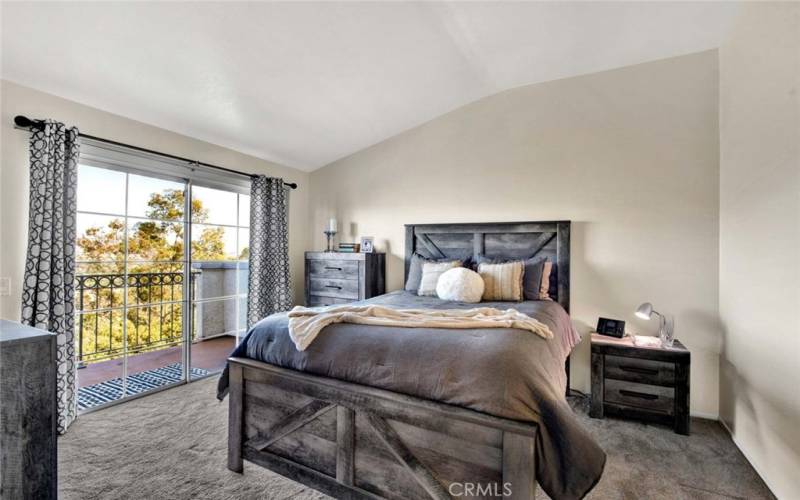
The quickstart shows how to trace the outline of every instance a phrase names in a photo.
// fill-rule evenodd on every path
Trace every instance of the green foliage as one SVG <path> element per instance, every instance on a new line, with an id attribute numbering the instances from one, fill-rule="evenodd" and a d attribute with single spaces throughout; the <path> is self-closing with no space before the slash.
<path id="1" fill-rule="evenodd" d="M 80 309 L 87 312 L 79 316 L 78 326 L 84 362 L 118 357 L 123 351 L 123 316 L 121 308 L 127 292 L 128 311 L 125 315 L 129 352 L 145 351 L 179 343 L 182 337 L 183 294 L 182 281 L 184 265 L 184 224 L 183 220 L 185 197 L 184 190 L 168 189 L 160 193 L 152 193 L 147 204 L 146 217 L 153 220 L 137 222 L 133 225 L 127 241 L 128 261 L 128 286 L 124 286 L 125 256 L 125 219 L 114 218 L 105 226 L 88 227 L 76 240 L 81 261 L 91 261 L 78 264 L 78 275 L 106 275 L 107 279 L 95 287 L 78 288 L 76 301 Z M 193 235 L 191 246 L 193 261 L 235 260 L 237 256 L 225 254 L 224 227 L 194 226 L 195 231 L 202 227 L 199 235 Z M 203 223 L 208 220 L 208 212 L 201 200 L 195 199 L 192 203 L 192 222 Z M 246 259 L 249 251 L 245 248 L 237 258 Z M 94 313 L 99 309 L 111 309 Z"/>

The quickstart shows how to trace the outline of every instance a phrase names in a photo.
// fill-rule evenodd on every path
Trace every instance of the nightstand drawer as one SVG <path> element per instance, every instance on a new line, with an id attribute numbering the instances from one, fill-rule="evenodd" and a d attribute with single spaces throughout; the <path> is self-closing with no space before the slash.
<path id="1" fill-rule="evenodd" d="M 308 260 L 308 272 L 310 277 L 315 278 L 348 279 L 358 280 L 359 274 L 359 261 L 335 260 Z"/>
<path id="2" fill-rule="evenodd" d="M 674 386 L 675 382 L 675 364 L 667 362 L 611 355 L 605 355 L 605 378 L 623 380 L 646 384 L 650 384 L 666 386 Z"/>
<path id="3" fill-rule="evenodd" d="M 355 280 L 332 279 L 309 278 L 309 295 L 333 297 L 356 300 L 359 298 L 359 282 Z"/>
<path id="4" fill-rule="evenodd" d="M 670 415 L 674 415 L 674 400 L 675 396 L 674 389 L 670 387 L 656 386 L 620 380 L 606 379 L 604 385 L 604 400 L 609 403 L 613 403 L 662 413 Z"/>
<path id="5" fill-rule="evenodd" d="M 385 293 L 385 281 L 384 277 L 385 263 L 385 254 L 381 253 L 310 252 L 305 252 L 305 303 L 310 306 L 331 305 L 367 299 Z"/>
<path id="6" fill-rule="evenodd" d="M 344 304 L 352 302 L 352 299 L 348 299 L 332 297 L 319 296 L 315 295 L 309 296 L 306 306 L 311 307 L 328 306 L 335 305 Z"/>

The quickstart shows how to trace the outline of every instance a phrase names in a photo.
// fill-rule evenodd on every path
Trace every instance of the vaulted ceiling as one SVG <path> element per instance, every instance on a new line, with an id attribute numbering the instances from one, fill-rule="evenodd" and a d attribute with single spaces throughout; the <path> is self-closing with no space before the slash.
<path id="1" fill-rule="evenodd" d="M 371 3 L 337 2 L 315 3 L 2 3 L 2 77 L 49 93 L 299 169 L 312 170 L 385 139 L 467 103 L 513 87 L 594 72 L 718 47 L 738 9 L 738 4 L 697 2 L 531 3 Z"/>

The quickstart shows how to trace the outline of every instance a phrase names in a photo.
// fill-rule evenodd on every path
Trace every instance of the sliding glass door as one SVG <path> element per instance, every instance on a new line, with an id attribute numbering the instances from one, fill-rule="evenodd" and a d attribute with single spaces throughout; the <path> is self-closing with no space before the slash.
<path id="1" fill-rule="evenodd" d="M 189 353 L 192 378 L 201 377 L 224 368 L 226 358 L 246 327 L 247 268 L 249 229 L 249 196 L 232 191 L 193 186 L 191 190 L 192 207 L 191 228 L 191 272 L 193 284 L 192 311 L 193 342 Z"/>
<path id="2" fill-rule="evenodd" d="M 76 253 L 76 352 L 79 364 L 78 377 L 79 411 L 85 411 L 123 399 L 219 372 L 245 326 L 247 281 L 248 196 L 236 192 L 195 186 L 188 179 L 80 164 L 78 174 L 78 203 Z"/>
<path id="3" fill-rule="evenodd" d="M 185 292 L 184 278 L 187 264 L 183 249 L 186 220 L 184 206 L 187 184 L 183 180 L 158 178 L 83 165 L 78 170 L 77 259 L 76 281 L 78 382 L 79 410 L 86 410 L 121 399 L 180 382 L 184 379 L 183 362 Z"/>

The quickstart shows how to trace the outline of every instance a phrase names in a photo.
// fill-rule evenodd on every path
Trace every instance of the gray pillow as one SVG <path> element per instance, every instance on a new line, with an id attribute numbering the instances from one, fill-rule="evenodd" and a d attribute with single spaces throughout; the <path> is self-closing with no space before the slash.
<path id="1" fill-rule="evenodd" d="M 528 259 L 490 259 L 483 255 L 479 255 L 476 264 L 485 263 L 497 263 L 508 262 L 518 260 L 522 260 L 524 265 L 523 284 L 523 294 L 524 300 L 540 300 L 540 290 L 542 281 L 544 266 L 547 259 L 544 257 L 532 257 Z"/>
<path id="2" fill-rule="evenodd" d="M 421 283 L 423 264 L 427 262 L 450 262 L 459 261 L 459 266 L 463 265 L 459 259 L 446 258 L 442 259 L 430 259 L 414 253 L 411 259 L 408 276 L 405 285 L 405 290 L 417 294 Z"/>

